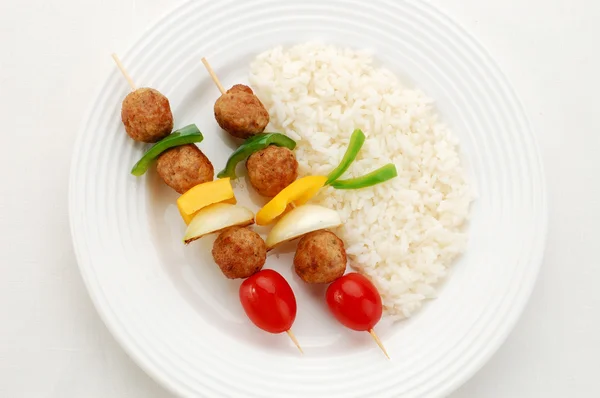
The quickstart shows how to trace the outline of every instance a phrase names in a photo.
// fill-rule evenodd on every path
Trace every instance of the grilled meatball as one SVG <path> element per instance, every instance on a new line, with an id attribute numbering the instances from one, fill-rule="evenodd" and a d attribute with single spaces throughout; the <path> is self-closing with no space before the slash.
<path id="1" fill-rule="evenodd" d="M 195 144 L 188 144 L 172 148 L 164 152 L 158 157 L 157 164 L 157 172 L 167 185 L 172 188 L 180 194 L 184 193 L 196 185 L 207 182 L 212 181 L 214 176 L 214 168 L 210 161 Z"/>
<path id="2" fill-rule="evenodd" d="M 266 245 L 262 238 L 255 232 L 247 228 L 239 227 L 231 227 L 222 232 L 218 237 L 214 243 L 212 251 L 213 258 L 225 276 L 230 279 L 242 278 L 246 278 L 261 270 L 266 260 Z"/>
<path id="3" fill-rule="evenodd" d="M 122 104 L 121 115 L 122 121 L 129 136 L 134 140 L 149 143 L 157 142 L 171 133 L 173 126 L 173 118 L 168 99 L 155 89 L 149 88 L 139 88 L 126 96 Z"/>
<path id="4" fill-rule="evenodd" d="M 329 283 L 342 276 L 345 272 L 347 259 L 343 242 L 332 232 L 325 230 L 318 230 L 305 235 L 299 242 L 294 258 L 294 263 L 295 271 L 302 280 L 308 283 Z"/>
<path id="5" fill-rule="evenodd" d="M 215 103 L 214 108 L 215 117 L 220 127 L 235 137 L 244 139 L 256 134 L 263 132 L 269 121 L 269 115 L 263 104 L 253 93 L 252 89 L 246 85 L 236 84 L 224 94 L 219 97 Z"/>
<path id="6" fill-rule="evenodd" d="M 273 197 L 290 184 L 298 177 L 298 163 L 293 152 L 288 148 L 271 145 L 266 148 L 252 154 L 248 159 L 246 165 L 250 182 L 253 187 L 260 195 L 268 197 Z"/>

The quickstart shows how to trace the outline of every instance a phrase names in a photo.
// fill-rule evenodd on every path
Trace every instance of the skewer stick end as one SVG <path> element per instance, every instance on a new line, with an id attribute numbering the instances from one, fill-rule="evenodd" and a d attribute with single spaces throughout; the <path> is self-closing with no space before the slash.
<path id="1" fill-rule="evenodd" d="M 297 339 L 291 330 L 292 329 L 285 331 L 296 346 L 302 355 L 304 353 Z"/>
<path id="2" fill-rule="evenodd" d="M 119 58 L 116 54 L 117 53 L 112 53 L 111 55 L 117 66 L 127 81 L 133 92 L 137 89 L 133 81 L 133 80 L 121 62 Z"/>
<path id="3" fill-rule="evenodd" d="M 387 358 L 389 360 L 391 359 L 381 341 L 373 329 L 372 328 L 368 330 L 369 334 L 372 336 L 374 340 Z"/>
<path id="4" fill-rule="evenodd" d="M 226 91 L 219 80 L 214 71 L 204 56 L 201 60 L 209 74 L 221 93 L 221 94 L 225 94 L 227 92 Z"/>

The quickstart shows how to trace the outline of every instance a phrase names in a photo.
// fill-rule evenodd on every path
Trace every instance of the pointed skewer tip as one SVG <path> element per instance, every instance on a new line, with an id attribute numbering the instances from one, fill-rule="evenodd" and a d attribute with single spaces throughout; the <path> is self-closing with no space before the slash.
<path id="1" fill-rule="evenodd" d="M 292 341 L 298 349 L 302 355 L 304 353 L 298 341 L 293 333 L 290 328 L 290 330 L 287 330 L 286 332 Z"/>
<path id="2" fill-rule="evenodd" d="M 117 53 L 112 53 L 111 55 L 117 66 L 127 81 L 133 91 L 135 91 L 136 87 L 131 77 L 128 73 L 124 66 L 121 62 L 119 58 L 116 54 Z"/>
<path id="3" fill-rule="evenodd" d="M 370 329 L 368 332 L 372 337 L 384 354 L 387 358 L 389 360 L 391 359 L 381 341 L 373 329 Z"/>
<path id="4" fill-rule="evenodd" d="M 221 93 L 221 94 L 225 94 L 227 92 L 226 91 L 219 80 L 216 74 L 204 56 L 201 60 L 209 74 Z"/>

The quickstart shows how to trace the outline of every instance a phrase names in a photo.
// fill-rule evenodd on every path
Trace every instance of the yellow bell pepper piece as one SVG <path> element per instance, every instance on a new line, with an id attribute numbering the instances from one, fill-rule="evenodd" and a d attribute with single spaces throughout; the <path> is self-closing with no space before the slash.
<path id="1" fill-rule="evenodd" d="M 201 209 L 212 204 L 223 202 L 226 203 L 236 204 L 236 198 L 229 178 L 224 178 L 197 185 L 189 190 L 178 198 L 177 203 L 178 208 L 181 215 L 186 224 L 190 223 L 196 213 Z"/>
<path id="2" fill-rule="evenodd" d="M 186 224 L 186 225 L 190 225 L 189 224 L 194 217 L 195 213 L 193 215 L 189 215 L 185 213 L 184 213 L 178 206 L 179 212 L 182 218 Z"/>
<path id="3" fill-rule="evenodd" d="M 267 225 L 274 221 L 277 217 L 284 213 L 288 205 L 291 204 L 298 206 L 305 204 L 325 185 L 328 177 L 322 176 L 306 176 L 295 181 L 281 191 L 256 214 L 256 223 L 259 225 Z"/>

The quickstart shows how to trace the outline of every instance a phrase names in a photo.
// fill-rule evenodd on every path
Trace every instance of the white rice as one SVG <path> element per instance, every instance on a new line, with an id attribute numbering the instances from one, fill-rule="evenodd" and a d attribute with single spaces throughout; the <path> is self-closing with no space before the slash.
<path id="1" fill-rule="evenodd" d="M 398 177 L 383 184 L 359 190 L 336 190 L 330 187 L 321 191 L 313 202 L 337 210 L 345 223 L 336 232 L 345 242 L 351 266 L 370 277 L 382 294 L 386 314 L 399 318 L 409 317 L 426 299 L 435 298 L 435 285 L 446 275 L 448 267 L 465 248 L 466 236 L 461 227 L 467 218 L 472 196 L 458 155 L 457 140 L 438 118 L 432 107 L 432 101 L 419 91 L 406 88 L 390 71 L 373 65 L 373 59 L 368 53 L 314 43 L 308 43 L 285 49 L 277 47 L 259 55 L 251 64 L 250 83 L 269 111 L 272 120 L 266 131 L 282 131 L 299 143 L 296 150 L 300 175 L 327 175 L 341 160 L 354 129 L 361 128 L 367 139 L 357 159 L 342 178 L 360 176 L 390 162 L 397 164 Z"/>

